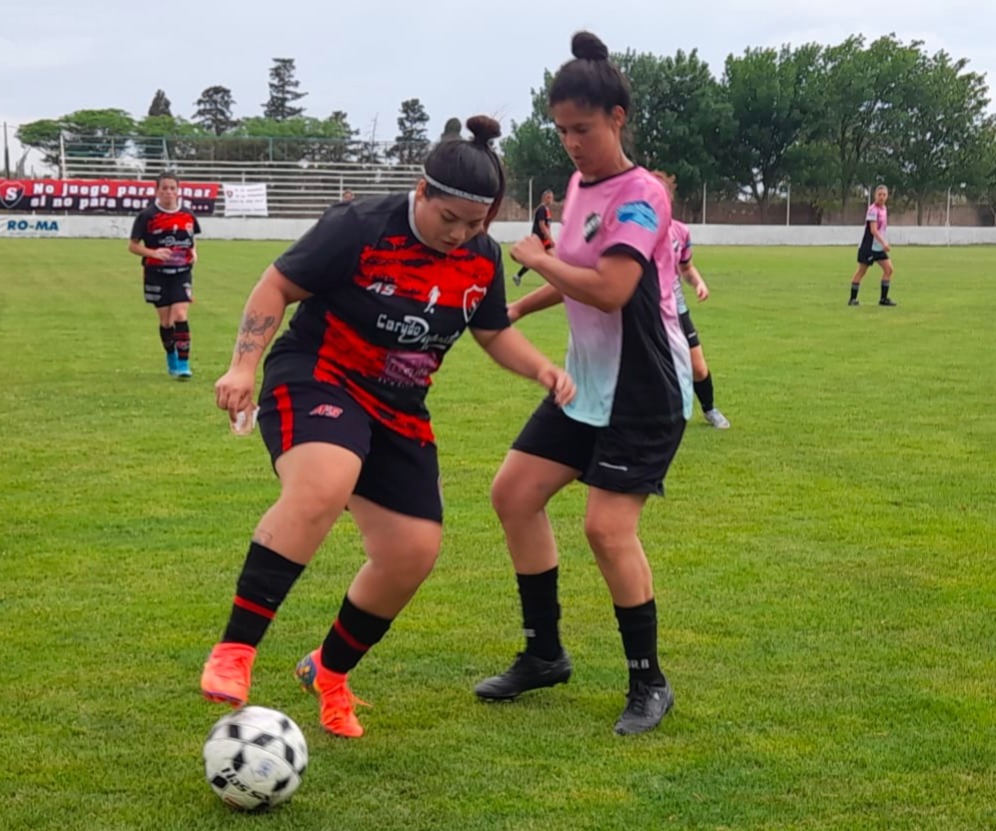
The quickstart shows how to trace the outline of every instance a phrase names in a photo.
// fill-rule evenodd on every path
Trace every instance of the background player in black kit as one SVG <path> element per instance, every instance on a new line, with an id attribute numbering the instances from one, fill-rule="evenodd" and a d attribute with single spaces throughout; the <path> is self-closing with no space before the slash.
<path id="1" fill-rule="evenodd" d="M 533 225 L 531 233 L 540 239 L 548 253 L 552 252 L 554 245 L 551 229 L 553 194 L 552 190 L 546 190 L 542 195 L 540 204 L 534 213 Z M 529 269 L 523 265 L 512 279 L 517 287 L 521 283 L 521 279 Z"/>
<path id="2" fill-rule="evenodd" d="M 436 446 L 424 398 L 446 352 L 467 328 L 497 363 L 548 388 L 559 405 L 573 399 L 574 383 L 508 324 L 500 247 L 485 233 L 504 196 L 504 173 L 488 142 L 500 133 L 496 121 L 479 116 L 467 122 L 475 138 L 440 142 L 425 160 L 425 175 L 412 192 L 334 204 L 312 229 L 265 271 L 246 305 L 230 369 L 216 384 L 217 404 L 233 418 L 251 406 L 256 368 L 288 305 L 301 301 L 286 333 L 278 339 L 266 360 L 260 402 L 259 425 L 281 484 L 280 497 L 258 523 L 239 579 L 228 626 L 205 665 L 200 685 L 206 698 L 241 705 L 247 701 L 256 649 L 279 606 L 343 510 L 348 507 L 362 535 L 367 559 L 353 580 L 324 643 L 297 664 L 300 682 L 321 699 L 321 725 L 335 736 L 362 736 L 346 675 L 382 637 L 432 569 L 440 548 L 442 510 Z"/>
<path id="3" fill-rule="evenodd" d="M 156 199 L 136 217 L 131 233 L 128 251 L 143 258 L 145 300 L 156 307 L 161 341 L 166 352 L 169 375 L 184 379 L 192 376 L 189 363 L 191 339 L 188 318 L 189 305 L 192 301 L 193 266 L 197 259 L 194 236 L 201 232 L 197 218 L 180 204 L 178 179 L 175 174 L 163 173 L 156 180 Z"/>

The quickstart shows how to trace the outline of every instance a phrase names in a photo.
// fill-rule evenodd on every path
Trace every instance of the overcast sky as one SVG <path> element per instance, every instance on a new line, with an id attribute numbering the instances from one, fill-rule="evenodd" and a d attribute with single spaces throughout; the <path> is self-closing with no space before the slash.
<path id="1" fill-rule="evenodd" d="M 570 34 L 585 27 L 599 35 L 613 51 L 634 50 L 665 54 L 696 49 L 720 78 L 726 56 L 752 46 L 839 42 L 855 32 L 871 38 L 894 31 L 903 40 L 922 39 L 930 52 L 942 49 L 970 60 L 969 68 L 986 74 L 991 86 L 996 80 L 996 0 L 903 0 L 828 0 L 810 4 L 797 0 L 696 0 L 679 4 L 665 0 L 578 0 L 574 2 L 509 0 L 493 4 L 460 0 L 345 0 L 240 0 L 170 0 L 146 4 L 116 0 L 3 0 L 0 18 L 0 120 L 14 125 L 86 108 L 122 108 L 137 118 L 145 115 L 157 88 L 165 89 L 175 115 L 190 118 L 202 89 L 217 84 L 232 89 L 237 117 L 260 115 L 268 94 L 268 72 L 274 57 L 294 57 L 307 115 L 325 118 L 334 110 L 346 110 L 353 126 L 368 136 L 377 118 L 377 138 L 393 139 L 400 101 L 418 96 L 431 116 L 430 133 L 435 138 L 447 117 L 486 113 L 499 116 L 505 129 L 530 113 L 529 89 L 540 85 L 544 68 L 554 69 L 569 57 Z"/>

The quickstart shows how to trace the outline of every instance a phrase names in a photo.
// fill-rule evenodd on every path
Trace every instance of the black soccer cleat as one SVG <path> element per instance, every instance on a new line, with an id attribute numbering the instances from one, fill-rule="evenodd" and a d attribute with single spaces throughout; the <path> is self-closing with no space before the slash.
<path id="1" fill-rule="evenodd" d="M 673 690 L 665 679 L 664 685 L 652 685 L 639 681 L 632 682 L 627 697 L 627 704 L 616 724 L 614 730 L 618 735 L 629 735 L 643 733 L 656 727 L 673 706 L 674 700 Z"/>
<path id="2" fill-rule="evenodd" d="M 850 306 L 859 306 L 860 304 L 857 298 L 851 298 L 848 302 L 849 307 Z"/>
<path id="3" fill-rule="evenodd" d="M 568 681 L 572 673 L 571 661 L 565 650 L 554 661 L 547 661 L 525 653 L 518 653 L 513 663 L 504 673 L 484 680 L 475 687 L 475 694 L 484 701 L 512 701 L 522 693 L 536 689 L 554 686 Z"/>
<path id="4" fill-rule="evenodd" d="M 895 301 L 887 297 L 880 299 L 879 304 L 881 306 L 887 306 L 894 307 L 898 305 Z"/>

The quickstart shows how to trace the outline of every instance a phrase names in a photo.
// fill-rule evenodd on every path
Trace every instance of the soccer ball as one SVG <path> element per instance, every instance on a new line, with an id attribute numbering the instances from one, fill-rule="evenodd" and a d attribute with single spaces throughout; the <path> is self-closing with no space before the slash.
<path id="1" fill-rule="evenodd" d="M 305 737 L 294 721 L 279 711 L 258 706 L 247 706 L 227 714 L 217 721 L 210 731 L 203 750 L 206 777 L 213 790 L 229 807 L 245 811 L 262 810 L 288 801 L 298 788 L 308 763 L 308 751 Z"/>

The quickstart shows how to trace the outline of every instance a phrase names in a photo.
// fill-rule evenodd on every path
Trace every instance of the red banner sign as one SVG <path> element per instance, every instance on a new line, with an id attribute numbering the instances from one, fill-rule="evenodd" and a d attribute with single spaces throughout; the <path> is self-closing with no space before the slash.
<path id="1" fill-rule="evenodd" d="M 154 199 L 156 185 L 151 181 L 128 180 L 0 179 L 0 210 L 47 213 L 56 212 L 83 213 L 138 213 Z M 219 190 L 219 183 L 179 182 L 181 202 L 196 215 L 213 214 Z"/>

